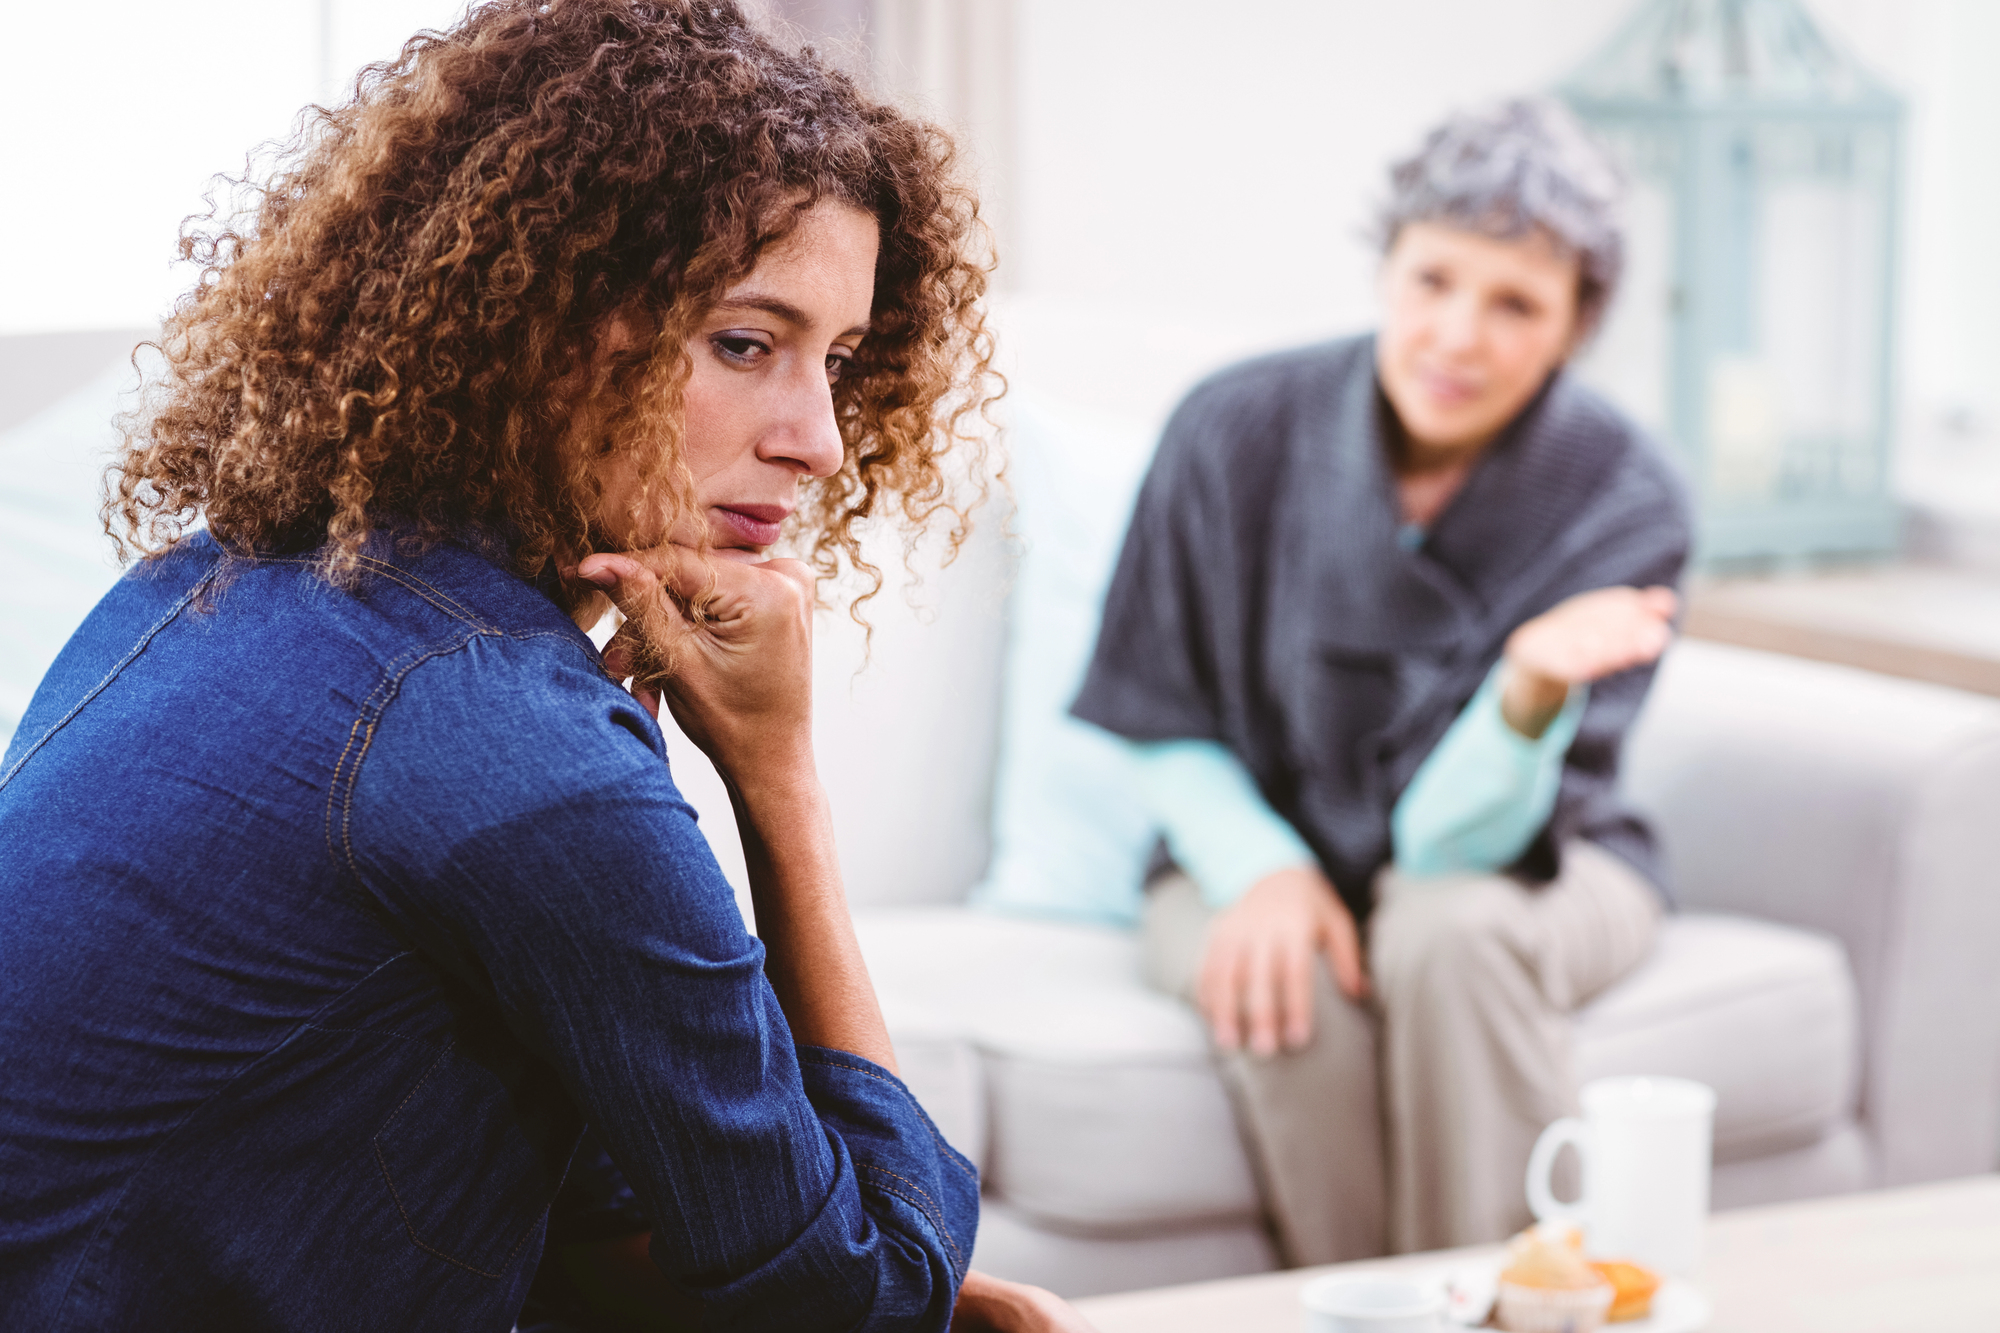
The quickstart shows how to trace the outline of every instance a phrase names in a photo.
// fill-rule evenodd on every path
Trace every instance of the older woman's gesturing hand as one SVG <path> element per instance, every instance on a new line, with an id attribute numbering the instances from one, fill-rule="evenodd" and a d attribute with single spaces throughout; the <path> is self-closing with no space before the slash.
<path id="1" fill-rule="evenodd" d="M 657 717 L 658 699 L 663 694 L 678 725 L 732 783 L 811 773 L 811 663 L 814 574 L 799 560 L 748 561 L 735 551 L 715 551 L 707 561 L 690 547 L 670 545 L 641 552 L 593 555 L 579 564 L 579 576 L 604 588 L 628 619 L 604 652 L 607 670 L 617 677 L 633 676 L 635 694 Z M 680 608 L 708 593 L 707 617 L 696 624 Z M 670 645 L 673 656 L 671 675 L 663 667 Z"/>
<path id="2" fill-rule="evenodd" d="M 1672 639 L 1672 619 L 1679 602 L 1672 588 L 1609 587 L 1573 596 L 1514 630 L 1503 649 L 1507 672 L 1502 694 L 1502 714 L 1513 729 L 1530 738 L 1540 737 L 1562 709 L 1570 688 L 1657 660 Z"/>

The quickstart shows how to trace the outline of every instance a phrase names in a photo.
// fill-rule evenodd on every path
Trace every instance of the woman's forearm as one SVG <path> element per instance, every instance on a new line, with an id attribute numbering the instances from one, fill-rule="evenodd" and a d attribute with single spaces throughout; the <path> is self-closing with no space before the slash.
<path id="1" fill-rule="evenodd" d="M 766 950 L 765 972 L 798 1042 L 849 1052 L 896 1071 L 894 1053 L 855 933 L 842 886 L 827 800 L 814 770 L 809 766 L 791 772 L 760 775 L 747 784 L 728 783 L 742 840 L 758 931 Z"/>

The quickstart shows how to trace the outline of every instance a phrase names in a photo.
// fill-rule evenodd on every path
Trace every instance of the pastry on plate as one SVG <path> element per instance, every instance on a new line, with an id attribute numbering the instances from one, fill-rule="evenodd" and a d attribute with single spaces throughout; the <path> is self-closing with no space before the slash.
<path id="1" fill-rule="evenodd" d="M 1580 1236 L 1573 1227 L 1541 1225 L 1520 1234 L 1509 1243 L 1508 1262 L 1499 1275 L 1494 1321 L 1508 1333 L 1593 1333 L 1601 1327 L 1616 1293 L 1612 1283 L 1583 1258 Z"/>
<path id="2" fill-rule="evenodd" d="M 1654 1295 L 1659 1289 L 1661 1280 L 1657 1274 L 1638 1264 L 1621 1261 L 1594 1261 L 1589 1265 L 1614 1287 L 1614 1297 L 1607 1314 L 1607 1322 L 1615 1323 L 1645 1318 L 1650 1314 Z"/>

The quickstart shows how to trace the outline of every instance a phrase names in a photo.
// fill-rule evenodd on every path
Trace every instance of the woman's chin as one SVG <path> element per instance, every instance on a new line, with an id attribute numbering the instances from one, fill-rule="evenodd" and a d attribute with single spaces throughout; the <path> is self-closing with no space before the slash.
<path id="1" fill-rule="evenodd" d="M 1477 448 L 1493 438 L 1505 421 L 1495 423 L 1488 412 L 1439 411 L 1411 413 L 1415 420 L 1404 418 L 1402 425 L 1411 442 L 1425 453 L 1451 455 Z"/>

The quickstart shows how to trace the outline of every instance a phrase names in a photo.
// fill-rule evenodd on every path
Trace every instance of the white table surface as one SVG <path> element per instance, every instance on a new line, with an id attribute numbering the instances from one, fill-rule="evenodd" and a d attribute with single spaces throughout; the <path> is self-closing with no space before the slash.
<path id="1" fill-rule="evenodd" d="M 1959 1181 L 1719 1213 L 1710 1219 L 1703 1266 L 1693 1279 L 1714 1303 L 1713 1333 L 2000 1333 L 2000 1176 L 1981 1176 Z M 1101 1333 L 1295 1333 L 1303 1327 L 1297 1294 L 1307 1280 L 1325 1273 L 1448 1268 L 1454 1259 L 1495 1253 L 1486 1247 L 1172 1287 L 1080 1300 L 1076 1305 Z"/>

